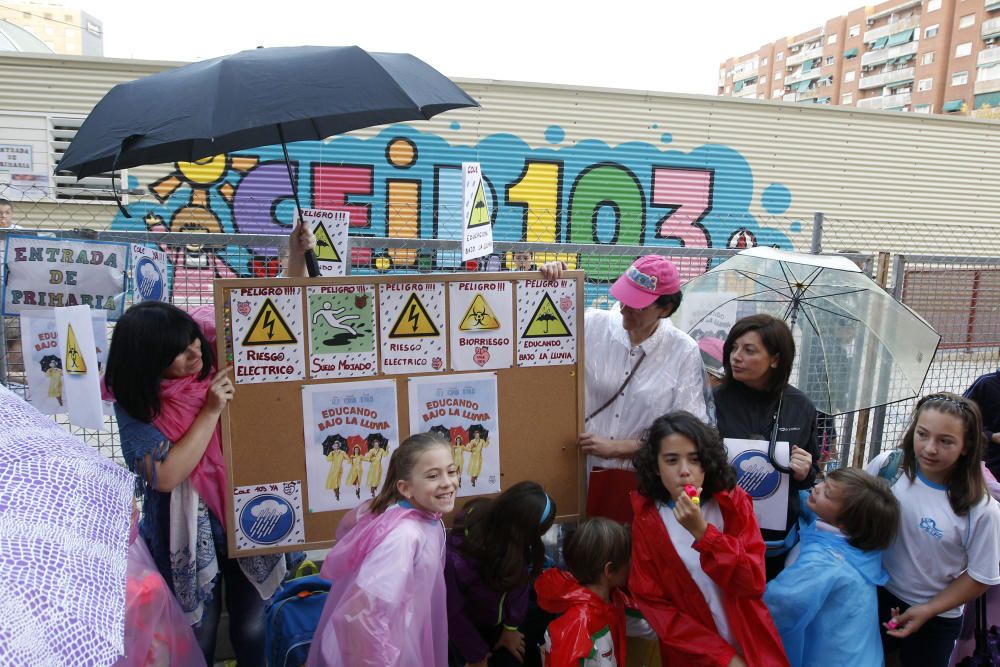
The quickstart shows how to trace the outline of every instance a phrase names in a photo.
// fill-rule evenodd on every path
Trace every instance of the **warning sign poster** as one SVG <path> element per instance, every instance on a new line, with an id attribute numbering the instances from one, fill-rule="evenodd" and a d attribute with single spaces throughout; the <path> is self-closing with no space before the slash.
<path id="1" fill-rule="evenodd" d="M 463 179 L 463 225 L 462 260 L 466 261 L 487 255 L 493 252 L 493 240 L 490 209 L 479 163 L 462 163 Z"/>
<path id="2" fill-rule="evenodd" d="M 310 359 L 309 371 L 311 379 L 318 379 L 371 376 L 377 372 L 377 354 L 374 310 L 375 306 L 375 290 L 374 285 L 333 285 L 311 286 L 307 288 L 307 299 Z"/>
<path id="3" fill-rule="evenodd" d="M 483 281 L 479 282 L 453 282 L 449 284 L 450 332 L 450 365 L 453 370 L 476 370 L 509 368 L 513 366 L 514 355 L 513 288 L 511 281 Z"/>
<path id="4" fill-rule="evenodd" d="M 517 365 L 525 367 L 576 364 L 577 307 L 575 282 L 571 280 L 546 281 L 542 280 L 522 280 L 517 282 Z"/>
<path id="5" fill-rule="evenodd" d="M 245 384 L 298 380 L 305 379 L 303 320 L 300 287 L 249 287 L 231 290 L 232 335 L 236 384 Z"/>
<path id="6" fill-rule="evenodd" d="M 323 276 L 341 276 L 346 275 L 346 262 L 349 257 L 349 252 L 347 248 L 349 219 L 349 212 L 341 210 L 336 211 L 320 209 L 301 209 L 301 215 L 304 223 L 309 225 L 316 238 L 316 246 L 314 253 Z"/>
<path id="7" fill-rule="evenodd" d="M 395 283 L 379 285 L 379 332 L 383 373 L 390 374 L 428 373 L 443 370 L 446 353 L 445 334 L 445 308 L 444 287 L 442 283 Z"/>

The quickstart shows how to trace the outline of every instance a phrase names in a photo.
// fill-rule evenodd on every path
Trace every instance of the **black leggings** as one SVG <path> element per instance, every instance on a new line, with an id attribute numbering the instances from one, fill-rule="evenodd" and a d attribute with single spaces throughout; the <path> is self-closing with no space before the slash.
<path id="1" fill-rule="evenodd" d="M 948 618 L 938 616 L 929 620 L 914 634 L 901 640 L 887 635 L 885 629 L 881 625 L 891 617 L 891 608 L 898 607 L 901 614 L 910 606 L 882 587 L 878 587 L 879 620 L 884 654 L 887 656 L 898 651 L 903 667 L 947 667 L 962 625 L 962 617 Z"/>

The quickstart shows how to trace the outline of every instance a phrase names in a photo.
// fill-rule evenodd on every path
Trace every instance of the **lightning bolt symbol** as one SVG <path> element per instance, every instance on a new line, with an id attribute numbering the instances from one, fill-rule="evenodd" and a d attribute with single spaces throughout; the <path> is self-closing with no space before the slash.
<path id="1" fill-rule="evenodd" d="M 274 334 L 273 330 L 275 325 L 272 313 L 269 309 L 264 315 L 262 326 L 268 330 L 268 340 L 272 339 Z"/>
<path id="2" fill-rule="evenodd" d="M 416 332 L 418 328 L 419 318 L 419 314 L 416 304 L 411 304 L 408 316 L 407 317 L 408 321 L 412 322 L 413 328 L 413 332 Z"/>

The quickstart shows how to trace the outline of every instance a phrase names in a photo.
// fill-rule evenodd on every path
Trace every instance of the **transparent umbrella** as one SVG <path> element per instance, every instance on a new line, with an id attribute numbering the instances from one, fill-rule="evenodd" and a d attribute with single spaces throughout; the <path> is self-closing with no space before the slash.
<path id="1" fill-rule="evenodd" d="M 676 320 L 696 339 L 708 336 L 724 338 L 737 319 L 762 312 L 787 321 L 796 338 L 797 353 L 791 381 L 808 395 L 820 413 L 834 415 L 886 404 L 918 396 L 941 337 L 925 320 L 885 291 L 847 257 L 800 254 L 769 248 L 758 247 L 745 250 L 683 286 L 683 301 Z"/>

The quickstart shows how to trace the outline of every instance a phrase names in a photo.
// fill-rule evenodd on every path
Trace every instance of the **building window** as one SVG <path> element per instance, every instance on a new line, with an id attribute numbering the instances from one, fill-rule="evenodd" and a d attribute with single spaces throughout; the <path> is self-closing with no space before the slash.
<path id="1" fill-rule="evenodd" d="M 834 63 L 835 57 L 833 56 L 827 56 L 825 60 L 825 65 L 830 65 Z"/>
<path id="2" fill-rule="evenodd" d="M 765 75 L 764 75 L 760 77 L 759 82 L 759 83 L 764 84 L 768 83 L 767 82 L 768 77 Z"/>
<path id="3" fill-rule="evenodd" d="M 833 34 L 829 36 L 828 35 L 827 42 L 825 42 L 829 45 L 834 44 L 837 42 L 838 35 L 837 34 Z"/>
<path id="4" fill-rule="evenodd" d="M 782 88 L 777 88 L 772 91 L 772 98 L 778 98 L 782 97 L 784 93 L 784 89 Z"/>
<path id="5" fill-rule="evenodd" d="M 844 83 L 849 83 L 854 81 L 856 76 L 856 70 L 852 70 L 844 73 L 843 79 Z"/>
<path id="6" fill-rule="evenodd" d="M 860 36 L 860 25 L 854 25 L 849 28 L 848 34 L 848 38 L 852 38 Z"/>
<path id="7" fill-rule="evenodd" d="M 925 29 L 924 34 L 924 38 L 927 39 L 937 36 L 939 29 L 939 25 L 935 24 L 936 25 L 929 26 Z"/>
<path id="8" fill-rule="evenodd" d="M 968 83 L 968 71 L 960 71 L 952 74 L 951 83 L 952 86 L 965 85 Z"/>
<path id="9" fill-rule="evenodd" d="M 975 14 L 970 14 L 962 17 L 961 16 L 958 26 L 960 29 L 969 27 L 974 25 L 976 18 Z"/>
<path id="10" fill-rule="evenodd" d="M 972 49 L 972 42 L 966 42 L 957 45 L 955 51 L 955 58 L 959 57 L 970 56 Z"/>
<path id="11" fill-rule="evenodd" d="M 784 55 L 783 51 L 780 51 L 775 55 L 776 61 L 782 61 L 784 57 Z"/>
<path id="12" fill-rule="evenodd" d="M 853 93 L 848 93 L 841 96 L 841 105 L 849 105 L 853 103 Z"/>
<path id="13" fill-rule="evenodd" d="M 929 65 L 934 62 L 934 58 L 935 52 L 928 52 L 924 54 L 923 53 L 922 62 L 923 65 Z"/>
<path id="14" fill-rule="evenodd" d="M 932 113 L 932 105 L 928 104 L 921 104 L 919 105 L 915 105 L 913 108 L 914 113 L 921 113 L 928 114 Z"/>
<path id="15" fill-rule="evenodd" d="M 781 70 L 776 70 L 773 75 L 773 80 L 778 80 L 782 79 L 783 73 Z"/>
<path id="16" fill-rule="evenodd" d="M 928 0 L 926 12 L 931 12 L 940 9 L 942 3 L 941 0 Z"/>
<path id="17" fill-rule="evenodd" d="M 918 81 L 917 90 L 921 92 L 928 91 L 932 89 L 933 82 L 933 78 L 927 78 L 925 79 L 921 79 Z"/>

